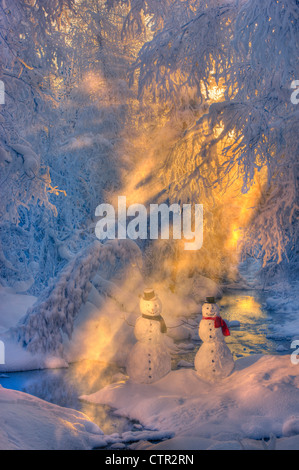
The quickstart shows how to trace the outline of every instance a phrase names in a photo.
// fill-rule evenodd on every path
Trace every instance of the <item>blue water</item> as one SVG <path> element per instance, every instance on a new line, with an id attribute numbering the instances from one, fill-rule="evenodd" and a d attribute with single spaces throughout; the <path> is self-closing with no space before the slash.
<path id="1" fill-rule="evenodd" d="M 240 292 L 236 291 L 224 296 L 219 303 L 221 307 L 221 314 L 228 322 L 232 322 L 236 321 L 240 322 L 240 327 L 231 327 L 231 334 L 226 341 L 233 354 L 235 359 L 252 354 L 278 354 L 277 348 L 283 349 L 279 354 L 285 354 L 290 353 L 290 343 L 289 338 L 278 339 L 273 337 L 272 333 L 274 325 L 279 325 L 282 320 L 281 315 L 270 314 L 265 307 L 264 302 L 263 294 L 252 291 Z"/>

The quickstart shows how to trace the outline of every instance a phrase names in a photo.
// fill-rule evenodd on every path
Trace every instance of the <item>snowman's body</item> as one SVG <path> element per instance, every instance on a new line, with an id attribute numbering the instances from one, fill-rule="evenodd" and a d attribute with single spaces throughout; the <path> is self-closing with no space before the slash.
<path id="1" fill-rule="evenodd" d="M 135 325 L 134 332 L 137 342 L 134 346 L 129 355 L 127 363 L 127 373 L 132 381 L 139 383 L 152 383 L 158 380 L 171 371 L 171 358 L 166 348 L 164 341 L 164 334 L 161 330 L 161 324 L 165 324 L 160 314 L 161 310 L 161 302 L 156 296 L 153 300 L 145 300 L 142 298 L 140 302 L 140 308 L 142 316 L 138 318 Z"/>
<path id="2" fill-rule="evenodd" d="M 225 323 L 219 315 L 219 307 L 214 303 L 204 303 L 202 313 L 203 316 L 199 326 L 199 336 L 203 342 L 195 357 L 195 368 L 198 375 L 205 380 L 213 382 L 226 377 L 231 373 L 234 367 L 234 362 L 233 357 L 227 345 L 226 345 L 221 324 L 222 324 L 225 331 L 228 331 Z"/>

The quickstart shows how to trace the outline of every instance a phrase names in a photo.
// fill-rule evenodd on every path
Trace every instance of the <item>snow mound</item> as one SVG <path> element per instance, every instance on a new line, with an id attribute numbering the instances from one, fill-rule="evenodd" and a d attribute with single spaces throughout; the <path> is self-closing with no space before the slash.
<path id="1" fill-rule="evenodd" d="M 0 386 L 0 450 L 63 450 L 90 449 L 104 446 L 107 442 L 103 433 L 97 425 L 91 422 L 87 416 L 80 412 L 48 403 L 42 400 L 22 392 L 5 389 Z"/>
<path id="2" fill-rule="evenodd" d="M 283 435 L 287 436 L 298 435 L 299 435 L 299 414 L 296 415 L 298 416 L 293 416 L 286 420 L 283 425 Z"/>
<path id="3" fill-rule="evenodd" d="M 206 443 L 208 448 L 219 442 L 228 448 L 241 447 L 236 442 L 245 439 L 271 439 L 271 436 L 285 437 L 299 433 L 299 367 L 291 363 L 290 356 L 268 356 L 256 355 L 239 359 L 232 374 L 217 385 L 210 384 L 199 378 L 194 370 L 182 369 L 173 371 L 156 383 L 149 385 L 136 385 L 129 380 L 125 383 L 110 385 L 93 394 L 82 396 L 81 399 L 93 403 L 106 404 L 116 409 L 117 413 L 139 421 L 147 428 L 161 431 L 174 430 L 175 438 L 186 439 L 191 436 L 202 443 L 202 439 L 213 440 Z"/>
<path id="4" fill-rule="evenodd" d="M 0 286 L 0 332 L 4 331 L 13 326 L 24 316 L 28 308 L 30 308 L 37 299 L 34 296 L 17 294 L 13 289 L 8 288 L 4 288 Z"/>

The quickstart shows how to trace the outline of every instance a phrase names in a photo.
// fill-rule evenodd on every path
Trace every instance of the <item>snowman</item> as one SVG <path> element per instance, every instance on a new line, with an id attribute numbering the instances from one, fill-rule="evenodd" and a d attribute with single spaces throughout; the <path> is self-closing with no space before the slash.
<path id="1" fill-rule="evenodd" d="M 195 368 L 198 375 L 205 380 L 212 382 L 227 377 L 232 371 L 234 367 L 233 357 L 228 347 L 225 342 L 224 337 L 230 335 L 229 329 L 224 321 L 219 314 L 219 307 L 215 302 L 214 297 L 207 297 L 202 309 L 202 319 L 199 326 L 199 336 L 203 342 L 195 357 Z"/>
<path id="2" fill-rule="evenodd" d="M 135 325 L 134 332 L 137 342 L 129 354 L 127 364 L 127 373 L 133 382 L 150 384 L 158 380 L 167 374 L 171 371 L 171 358 L 166 348 L 163 337 L 167 330 L 165 322 L 161 315 L 162 305 L 160 300 L 153 289 L 145 289 L 143 295 L 140 299 L 140 310 L 142 315 L 138 318 Z"/>

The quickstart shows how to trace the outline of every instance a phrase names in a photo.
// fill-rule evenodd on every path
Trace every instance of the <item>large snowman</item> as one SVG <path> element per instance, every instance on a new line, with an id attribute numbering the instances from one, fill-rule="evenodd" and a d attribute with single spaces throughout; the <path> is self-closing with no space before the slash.
<path id="1" fill-rule="evenodd" d="M 206 301 L 203 305 L 202 310 L 202 319 L 199 326 L 199 336 L 203 342 L 195 357 L 195 368 L 198 375 L 205 380 L 212 382 L 225 378 L 231 373 L 234 367 L 234 362 L 233 357 L 227 345 L 226 345 L 224 337 L 230 335 L 229 329 L 224 321 L 219 314 L 219 307 L 215 302 L 214 297 L 207 297 Z"/>
<path id="2" fill-rule="evenodd" d="M 162 305 L 160 300 L 153 289 L 145 289 L 143 295 L 140 299 L 140 307 L 141 315 L 137 320 L 135 325 L 134 332 L 137 342 L 129 354 L 127 362 L 127 373 L 133 382 L 150 384 L 158 380 L 167 374 L 171 371 L 171 358 L 164 342 L 164 335 L 167 331 L 166 325 L 162 316 L 161 317 Z"/>

